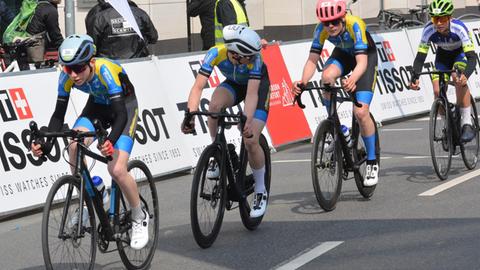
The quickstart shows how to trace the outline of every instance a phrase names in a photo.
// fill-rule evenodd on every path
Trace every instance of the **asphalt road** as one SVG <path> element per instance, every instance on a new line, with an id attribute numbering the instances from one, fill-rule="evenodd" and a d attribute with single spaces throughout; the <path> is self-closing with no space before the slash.
<path id="1" fill-rule="evenodd" d="M 428 143 L 428 119 L 424 117 L 383 126 L 380 130 L 382 153 L 380 180 L 374 195 L 370 200 L 363 199 L 356 189 L 353 180 L 345 181 L 340 199 L 335 210 L 327 213 L 320 208 L 313 192 L 310 173 L 310 142 L 299 143 L 272 154 L 272 181 L 270 201 L 264 221 L 256 231 L 248 231 L 242 225 L 238 210 L 226 212 L 221 232 L 213 246 L 208 249 L 200 249 L 194 241 L 190 226 L 189 208 L 190 186 L 192 175 L 187 174 L 157 182 L 160 204 L 160 234 L 159 243 L 151 269 L 363 269 L 480 269 L 480 263 L 480 182 L 477 176 L 479 166 L 472 171 L 466 170 L 460 157 L 454 157 L 449 179 L 441 182 L 433 170 Z M 44 269 L 41 245 L 41 214 L 37 213 L 0 223 L 0 269 Z M 103 254 L 97 252 L 96 269 L 124 269 L 117 253 Z M 428 191 L 439 186 L 444 188 L 440 191 Z M 426 191 L 428 196 L 419 196 Z M 449 183 L 448 187 L 440 186 Z"/>

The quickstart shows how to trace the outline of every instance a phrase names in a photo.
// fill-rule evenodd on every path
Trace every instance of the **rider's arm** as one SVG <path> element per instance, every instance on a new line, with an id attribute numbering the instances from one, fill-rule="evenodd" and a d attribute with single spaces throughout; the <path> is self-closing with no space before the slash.
<path id="1" fill-rule="evenodd" d="M 368 61 L 368 57 L 367 54 L 356 54 L 355 57 L 357 63 L 351 74 L 350 78 L 357 82 L 365 72 L 367 68 Z"/>
<path id="2" fill-rule="evenodd" d="M 462 48 L 464 52 L 467 59 L 467 63 L 466 67 L 464 71 L 464 74 L 466 77 L 468 79 L 475 69 L 477 57 L 475 51 L 472 37 L 471 33 L 465 25 L 461 21 L 460 25 L 463 27 L 459 28 L 462 30 L 461 31 Z"/>
<path id="3" fill-rule="evenodd" d="M 301 81 L 303 84 L 307 84 L 313 76 L 316 70 L 316 66 L 320 58 L 320 54 L 316 53 L 310 52 L 309 56 L 306 62 L 302 73 L 302 77 Z"/>
<path id="4" fill-rule="evenodd" d="M 252 120 L 257 106 L 258 100 L 258 93 L 261 80 L 257 79 L 249 79 L 247 87 L 247 91 L 245 100 L 245 104 L 244 111 L 247 118 L 247 120 Z"/>
<path id="5" fill-rule="evenodd" d="M 468 79 L 475 69 L 477 58 L 475 52 L 476 51 L 469 51 L 465 53 L 465 55 L 467 59 L 467 63 L 466 68 L 464 72 L 464 74 L 467 78 Z"/>
<path id="6" fill-rule="evenodd" d="M 422 71 L 423 65 L 426 59 L 427 55 L 427 53 L 425 53 L 418 51 L 413 64 L 413 69 L 415 73 L 419 73 Z"/>
<path id="7" fill-rule="evenodd" d="M 422 34 L 416 57 L 415 58 L 413 65 L 413 69 L 415 73 L 419 73 L 422 71 L 424 63 L 428 54 L 429 48 L 430 39 L 431 37 L 436 31 L 432 23 L 430 21 L 424 28 Z"/>
<path id="8" fill-rule="evenodd" d="M 197 111 L 199 107 L 200 99 L 201 99 L 202 91 L 208 80 L 208 77 L 204 75 L 200 72 L 196 77 L 194 84 L 191 89 L 188 99 L 188 107 L 189 111 Z"/>
<path id="9" fill-rule="evenodd" d="M 53 132 L 60 131 L 64 123 L 64 120 L 67 108 L 71 90 L 73 83 L 71 79 L 69 79 L 68 75 L 61 71 L 59 78 L 58 89 L 58 93 L 57 100 L 54 112 L 51 118 L 48 126 L 48 130 Z"/>

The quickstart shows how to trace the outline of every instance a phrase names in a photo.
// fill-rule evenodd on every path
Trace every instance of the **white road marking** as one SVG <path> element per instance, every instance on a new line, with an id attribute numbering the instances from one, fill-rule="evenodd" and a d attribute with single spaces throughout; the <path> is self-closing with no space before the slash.
<path id="1" fill-rule="evenodd" d="M 404 128 L 390 129 L 382 128 L 381 131 L 383 132 L 400 131 L 419 131 L 424 129 L 422 128 Z"/>
<path id="2" fill-rule="evenodd" d="M 299 159 L 297 160 L 279 160 L 271 161 L 272 164 L 279 163 L 298 163 L 307 162 L 311 162 L 311 159 Z M 381 160 L 396 159 L 417 159 L 428 158 L 432 158 L 429 156 L 407 156 L 405 157 L 401 157 L 397 158 L 391 157 L 381 157 Z"/>
<path id="3" fill-rule="evenodd" d="M 415 119 L 415 121 L 429 121 L 430 118 L 428 117 L 425 117 L 421 118 Z"/>
<path id="4" fill-rule="evenodd" d="M 431 158 L 431 156 L 406 156 L 402 158 L 406 159 L 420 159 Z"/>
<path id="5" fill-rule="evenodd" d="M 271 161 L 271 163 L 289 163 L 304 162 L 311 162 L 311 159 L 304 159 L 300 160 L 283 160 Z"/>
<path id="6" fill-rule="evenodd" d="M 419 196 L 433 196 L 439 193 L 455 186 L 462 183 L 472 179 L 475 177 L 480 175 L 480 169 L 479 169 L 466 174 L 457 178 L 451 180 L 436 187 L 426 191 L 418 195 Z"/>
<path id="7" fill-rule="evenodd" d="M 284 264 L 277 268 L 275 269 L 278 270 L 293 270 L 297 269 L 316 258 L 334 248 L 343 243 L 343 241 L 334 241 L 330 242 L 325 242 L 314 248 L 305 253 L 303 253 L 292 260 Z"/>

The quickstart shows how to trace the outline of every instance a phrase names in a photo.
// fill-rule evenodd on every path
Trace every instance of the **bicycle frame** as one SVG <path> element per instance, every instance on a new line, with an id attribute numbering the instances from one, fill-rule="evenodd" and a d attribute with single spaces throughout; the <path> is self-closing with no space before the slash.
<path id="1" fill-rule="evenodd" d="M 334 129 L 334 141 L 340 140 L 341 145 L 345 163 L 347 166 L 345 171 L 351 171 L 355 172 L 358 171 L 361 164 L 366 161 L 366 157 L 363 159 L 356 162 L 353 159 L 350 153 L 351 149 L 347 145 L 347 143 L 341 131 L 340 125 L 341 125 L 338 115 L 337 110 L 337 102 L 353 102 L 354 106 L 361 107 L 362 105 L 357 102 L 354 96 L 345 97 L 337 95 L 344 88 L 340 87 L 335 87 L 325 84 L 325 86 L 301 87 L 303 93 L 304 91 L 321 90 L 330 93 L 330 105 L 329 109 L 328 116 L 324 121 L 332 122 Z M 351 140 L 353 140 L 353 145 L 356 145 L 356 141 L 358 141 L 358 137 L 359 131 L 357 133 L 358 124 L 355 116 L 352 116 L 352 134 L 358 134 L 354 136 L 351 136 Z M 295 100 L 302 109 L 305 107 L 301 101 L 301 94 L 296 96 Z M 323 104 L 323 97 L 320 93 L 320 98 Z"/>
<path id="2" fill-rule="evenodd" d="M 112 241 L 118 240 L 120 234 L 129 229 L 120 227 L 120 214 L 119 216 L 120 197 L 118 193 L 118 186 L 115 181 L 112 181 L 110 206 L 108 214 L 103 207 L 103 196 L 94 186 L 91 176 L 85 161 L 85 157 L 87 156 L 106 164 L 112 157 L 104 157 L 93 152 L 86 147 L 81 141 L 85 138 L 98 136 L 100 142 L 106 136 L 106 132 L 101 127 L 99 131 L 91 132 L 77 132 L 72 130 L 61 132 L 39 132 L 35 122 L 31 122 L 30 127 L 32 132 L 31 141 L 39 137 L 52 138 L 62 137 L 71 138 L 77 142 L 76 159 L 73 175 L 77 177 L 80 181 L 80 194 L 78 194 L 79 205 L 83 207 L 85 200 L 85 196 L 89 196 L 92 200 L 94 209 L 100 222 L 101 226 L 104 231 L 105 240 Z M 69 186 L 65 201 L 65 205 L 62 216 L 59 233 L 59 238 L 63 239 L 67 238 L 64 233 L 65 225 L 67 221 L 68 210 L 72 201 L 73 186 Z M 79 221 L 77 225 L 77 229 L 73 238 L 76 239 L 84 236 L 84 230 L 82 230 L 82 219 L 84 208 L 79 206 Z"/>

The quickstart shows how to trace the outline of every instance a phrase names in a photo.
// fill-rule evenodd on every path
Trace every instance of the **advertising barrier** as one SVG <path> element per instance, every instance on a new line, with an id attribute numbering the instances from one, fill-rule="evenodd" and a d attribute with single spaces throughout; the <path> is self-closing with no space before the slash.
<path id="1" fill-rule="evenodd" d="M 211 142 L 206 117 L 196 117 L 196 135 L 181 134 L 180 127 L 187 105 L 188 95 L 204 58 L 202 53 L 166 58 L 158 58 L 122 64 L 134 85 L 139 104 L 138 124 L 132 158 L 144 161 L 156 176 L 194 167 L 203 149 Z M 0 75 L 0 113 L 2 124 L 0 135 L 0 180 L 0 217 L 29 208 L 42 205 L 49 190 L 55 180 L 69 172 L 68 164 L 63 160 L 62 151 L 69 141 L 58 139 L 46 163 L 34 157 L 27 149 L 29 132 L 28 124 L 33 119 L 41 126 L 47 125 L 55 106 L 57 91 L 58 72 L 52 70 L 11 76 Z M 320 101 L 320 91 L 305 93 L 302 99 L 307 108 L 302 111 L 297 107 L 292 107 L 291 81 L 300 79 L 309 53 L 311 41 L 269 47 L 262 52 L 269 69 L 271 84 L 271 105 L 267 127 L 264 131 L 268 141 L 277 146 L 308 138 L 316 129 L 321 120 L 326 119 L 326 111 Z M 411 70 L 423 29 L 411 29 L 372 35 L 378 52 L 378 73 L 374 97 L 370 109 L 379 122 L 429 111 L 433 98 L 433 93 L 430 78 L 422 76 L 420 91 L 406 90 Z M 67 126 L 72 125 L 85 104 L 88 95 L 73 90 L 65 120 Z M 204 111 L 208 109 L 209 100 L 214 90 L 225 78 L 216 68 L 203 91 L 200 110 Z M 332 44 L 326 43 L 311 83 L 318 86 L 325 63 L 333 49 Z M 477 58 L 480 58 L 480 21 L 471 21 L 466 24 L 472 32 Z M 475 97 L 480 97 L 480 60 L 469 82 L 471 92 Z M 352 103 L 339 104 L 338 113 L 343 124 L 350 125 L 352 114 Z M 91 171 L 92 175 L 100 175 L 108 185 L 110 181 L 105 165 L 97 162 Z M 233 127 L 226 131 L 227 140 L 236 144 L 238 150 L 241 139 L 239 129 Z M 432 46 L 423 70 L 430 70 L 433 66 L 436 49 Z M 227 110 L 237 114 L 244 105 L 239 105 Z M 455 91 L 449 91 L 450 98 L 455 99 Z"/>

